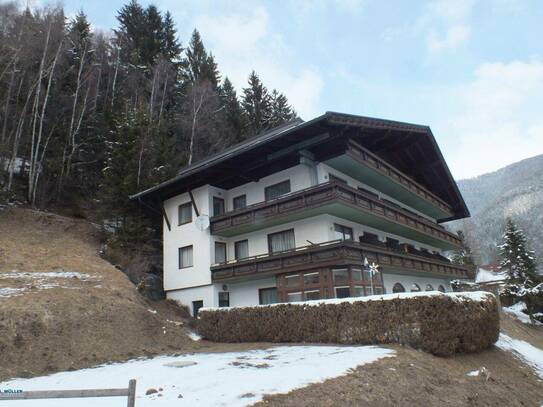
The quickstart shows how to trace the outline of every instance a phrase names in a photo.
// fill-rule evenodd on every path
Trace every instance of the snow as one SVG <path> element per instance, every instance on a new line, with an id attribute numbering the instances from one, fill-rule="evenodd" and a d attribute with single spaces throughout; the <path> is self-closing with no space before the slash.
<path id="1" fill-rule="evenodd" d="M 528 324 L 532 324 L 529 317 L 526 313 L 522 311 L 526 309 L 526 304 L 523 302 L 519 302 L 509 307 L 503 307 L 502 310 L 507 313 L 512 315 L 522 322 Z M 534 321 L 536 325 L 541 323 L 537 321 Z"/>
<path id="2" fill-rule="evenodd" d="M 474 376 L 479 376 L 480 372 L 480 370 L 478 369 L 467 373 L 466 375 L 469 376 L 476 377 Z"/>
<path id="3" fill-rule="evenodd" d="M 490 270 L 487 270 L 483 268 L 479 268 L 476 276 L 475 281 L 477 283 L 494 282 L 499 281 L 503 281 L 507 279 L 507 272 L 503 271 L 504 272 L 494 272 Z"/>
<path id="4" fill-rule="evenodd" d="M 518 339 L 514 339 L 503 333 L 500 333 L 499 339 L 496 345 L 500 348 L 512 352 L 514 356 L 521 360 L 533 368 L 538 375 L 543 379 L 543 350 L 533 346 L 527 342 Z"/>
<path id="5" fill-rule="evenodd" d="M 41 272 L 21 272 L 14 270 L 12 272 L 4 273 L 0 273 L 0 279 L 35 279 L 39 280 L 59 278 L 77 278 L 84 281 L 89 280 L 95 280 L 97 277 L 91 275 L 86 273 L 73 272 L 69 271 L 63 271 Z"/>
<path id="6" fill-rule="evenodd" d="M 192 331 L 187 334 L 191 340 L 195 341 L 199 341 L 203 338 L 198 334 Z"/>
<path id="7" fill-rule="evenodd" d="M 288 303 L 289 305 L 302 306 L 317 306 L 321 304 L 332 304 L 349 303 L 373 301 L 382 301 L 398 299 L 411 299 L 419 297 L 434 297 L 445 296 L 457 301 L 483 301 L 494 295 L 492 293 L 481 291 L 466 292 L 444 293 L 437 291 L 423 291 L 419 292 L 412 292 L 389 294 L 367 296 L 359 297 L 339 298 L 320 300 L 293 302 Z M 247 306 L 231 307 L 221 307 L 217 308 L 207 307 L 201 308 L 198 312 L 213 311 L 226 311 L 234 309 L 260 307 L 271 307 L 281 305 L 285 305 L 285 303 L 277 303 L 273 304 Z"/>
<path id="8" fill-rule="evenodd" d="M 393 350 L 372 346 L 282 346 L 266 349 L 228 353 L 194 354 L 182 356 L 164 356 L 151 359 L 137 359 L 122 363 L 101 366 L 96 368 L 62 373 L 30 379 L 17 379 L 0 383 L 0 388 L 31 390 L 114 388 L 126 387 L 131 378 L 137 379 L 136 402 L 137 407 L 154 406 L 247 406 L 261 400 L 264 394 L 281 393 L 346 374 L 357 366 L 376 361 L 382 358 L 396 356 Z M 118 397 L 113 398 L 60 400 L 19 400 L 11 402 L 3 402 L 2 406 L 27 407 L 88 406 L 115 407 L 127 403 Z M 157 389 L 158 393 L 146 396 L 145 391 L 150 388 Z"/>

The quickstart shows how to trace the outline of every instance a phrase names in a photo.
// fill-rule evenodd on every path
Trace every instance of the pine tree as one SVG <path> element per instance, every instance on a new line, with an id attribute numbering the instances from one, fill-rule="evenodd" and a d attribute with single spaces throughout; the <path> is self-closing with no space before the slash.
<path id="1" fill-rule="evenodd" d="M 137 66 L 143 63 L 141 54 L 146 31 L 147 33 L 145 11 L 137 0 L 131 0 L 130 3 L 122 7 L 117 16 L 119 27 L 115 32 L 118 41 L 121 47 L 121 58 L 123 62 L 132 64 Z"/>
<path id="2" fill-rule="evenodd" d="M 183 50 L 177 38 L 177 31 L 171 14 L 168 10 L 164 16 L 163 23 L 163 27 L 162 34 L 163 34 L 161 47 L 163 55 L 171 62 L 177 61 L 180 57 L 181 53 Z"/>
<path id="3" fill-rule="evenodd" d="M 248 82 L 249 86 L 243 89 L 242 106 L 247 119 L 247 133 L 250 135 L 254 135 L 270 127 L 270 121 L 272 113 L 271 98 L 266 87 L 263 84 L 255 71 L 251 72 Z"/>
<path id="4" fill-rule="evenodd" d="M 285 95 L 281 93 L 274 89 L 271 95 L 271 108 L 270 127 L 275 127 L 290 121 L 296 118 L 296 113 L 289 104 L 287 99 Z"/>
<path id="5" fill-rule="evenodd" d="M 144 65 L 149 66 L 154 65 L 158 57 L 162 52 L 163 40 L 164 42 L 163 22 L 162 17 L 156 6 L 150 4 L 144 12 L 145 24 L 145 29 L 144 36 L 142 40 L 141 59 Z"/>
<path id="6" fill-rule="evenodd" d="M 220 93 L 222 104 L 224 108 L 226 121 L 232 135 L 231 139 L 233 144 L 241 141 L 245 138 L 244 128 L 245 130 L 245 119 L 236 91 L 227 76 L 225 78 Z"/>
<path id="7" fill-rule="evenodd" d="M 213 89 L 217 90 L 220 80 L 220 76 L 217 65 L 212 54 L 208 54 L 198 31 L 195 29 L 192 34 L 186 53 L 186 57 L 183 63 L 183 74 L 185 81 L 193 85 L 202 82 L 207 81 L 212 85 Z"/>
<path id="8" fill-rule="evenodd" d="M 508 272 L 510 283 L 522 284 L 527 287 L 531 287 L 537 282 L 538 278 L 536 270 L 536 261 L 533 253 L 526 248 L 526 239 L 522 231 L 518 229 L 511 219 L 507 219 L 505 232 L 503 236 L 503 242 L 499 247 L 502 260 L 499 267 Z"/>

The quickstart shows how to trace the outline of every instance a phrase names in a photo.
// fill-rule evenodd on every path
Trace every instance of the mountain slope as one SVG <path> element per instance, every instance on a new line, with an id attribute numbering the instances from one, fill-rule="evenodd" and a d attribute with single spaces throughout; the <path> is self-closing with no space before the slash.
<path id="1" fill-rule="evenodd" d="M 462 230 L 466 235 L 468 243 L 479 257 L 478 261 L 484 263 L 496 260 L 498 252 L 496 245 L 500 243 L 506 217 L 511 217 L 526 234 L 530 245 L 540 260 L 543 261 L 543 154 L 513 164 L 494 172 L 482 175 L 475 178 L 457 181 L 459 188 L 472 215 L 470 219 L 451 222 L 447 225 L 453 230 Z"/>
<path id="2" fill-rule="evenodd" d="M 169 301 L 149 301 L 139 294 L 126 275 L 99 256 L 100 244 L 96 227 L 85 221 L 27 209 L 18 208 L 0 211 L 0 380 L 16 376 L 32 376 L 51 372 L 92 366 L 101 363 L 148 355 L 196 349 L 199 345 L 188 338 L 181 309 Z"/>

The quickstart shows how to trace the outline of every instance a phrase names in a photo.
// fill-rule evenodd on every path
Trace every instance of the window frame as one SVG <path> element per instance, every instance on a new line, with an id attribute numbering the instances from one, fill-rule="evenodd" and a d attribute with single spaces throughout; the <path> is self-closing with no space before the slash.
<path id="1" fill-rule="evenodd" d="M 285 180 L 268 186 L 264 188 L 264 191 L 265 201 L 270 201 L 274 199 L 276 199 L 289 193 L 292 192 L 291 186 L 290 179 Z M 268 193 L 272 188 L 277 187 L 284 184 L 288 184 L 288 192 L 282 193 L 276 196 L 270 198 L 268 197 Z"/>
<path id="2" fill-rule="evenodd" d="M 295 233 L 294 228 L 290 228 L 290 229 L 283 230 L 278 232 L 271 233 L 267 235 L 268 247 L 268 253 L 272 254 L 277 253 L 282 253 L 289 250 L 295 249 L 296 247 Z M 279 235 L 288 232 L 292 232 L 293 238 L 294 246 L 288 249 L 280 251 L 272 251 L 271 238 L 273 236 Z"/>
<path id="3" fill-rule="evenodd" d="M 194 267 L 194 252 L 193 245 L 189 245 L 178 248 L 178 270 Z M 191 253 L 191 263 L 190 265 L 182 266 L 182 250 L 184 250 L 185 249 L 190 249 Z"/>
<path id="4" fill-rule="evenodd" d="M 333 239 L 335 240 L 350 241 L 354 241 L 354 232 L 352 227 L 349 227 L 338 223 L 334 223 L 334 232 L 335 234 L 342 233 L 342 238 L 338 239 Z M 345 236 L 346 235 L 345 230 L 350 230 L 351 239 L 346 239 Z M 338 227 L 341 228 L 341 232 L 337 230 Z M 333 236 L 336 237 L 338 236 Z"/>
<path id="5" fill-rule="evenodd" d="M 249 250 L 248 239 L 244 239 L 239 241 L 234 242 L 234 256 L 235 260 L 239 261 L 242 260 L 249 258 Z M 247 247 L 247 256 L 243 257 L 239 257 L 238 254 L 238 245 L 242 243 L 246 243 Z"/>
<path id="6" fill-rule="evenodd" d="M 334 294 L 335 298 L 340 298 L 338 299 L 346 298 L 350 298 L 351 296 L 351 292 L 350 285 L 344 285 L 342 286 L 334 286 Z M 337 290 L 339 289 L 347 289 L 348 291 L 348 295 L 345 297 L 338 297 L 337 294 Z"/>
<path id="7" fill-rule="evenodd" d="M 218 306 L 222 308 L 223 307 L 230 307 L 230 300 L 229 296 L 230 292 L 226 291 L 222 291 L 218 292 Z M 224 295 L 225 293 L 227 298 L 226 301 L 227 305 L 224 305 L 224 299 L 221 300 L 221 294 Z M 221 301 L 223 302 L 223 305 L 221 305 Z"/>
<path id="8" fill-rule="evenodd" d="M 193 208 L 192 207 L 192 202 L 189 202 L 185 203 L 178 205 L 178 226 L 184 225 L 192 222 L 192 217 L 193 219 L 192 212 Z M 185 207 L 185 208 L 188 207 L 190 208 L 190 213 L 189 220 L 182 222 L 181 221 L 181 209 Z"/>
<path id="9" fill-rule="evenodd" d="M 238 210 L 243 209 L 247 207 L 247 195 L 245 194 L 243 194 L 232 198 L 232 209 L 234 210 Z M 243 198 L 244 204 L 244 205 L 240 207 L 236 207 L 236 201 L 240 199 Z"/>
<path id="10" fill-rule="evenodd" d="M 214 260 L 215 264 L 218 264 L 227 262 L 227 245 L 225 242 L 215 241 L 214 250 Z M 218 245 L 224 252 L 224 261 L 221 262 L 217 261 L 217 249 Z"/>
<path id="11" fill-rule="evenodd" d="M 218 216 L 222 215 L 226 213 L 226 209 L 225 202 L 224 198 L 216 197 L 218 196 L 213 196 L 213 216 Z M 221 202 L 222 204 L 222 213 L 216 213 L 215 210 L 215 203 L 217 202 Z"/>
<path id="12" fill-rule="evenodd" d="M 272 304 L 277 303 L 279 302 L 278 297 L 278 291 L 277 287 L 264 287 L 266 288 L 261 288 L 258 290 L 259 294 L 259 304 L 262 305 Z M 275 292 L 275 298 L 276 302 L 272 303 L 263 303 L 262 300 L 262 293 L 271 291 L 274 290 Z"/>

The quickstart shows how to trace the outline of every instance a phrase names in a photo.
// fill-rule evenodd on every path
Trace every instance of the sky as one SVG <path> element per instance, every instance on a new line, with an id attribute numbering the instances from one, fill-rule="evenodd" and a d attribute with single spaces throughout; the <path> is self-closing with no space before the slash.
<path id="1" fill-rule="evenodd" d="M 173 14 L 182 44 L 186 45 L 194 27 L 199 30 L 206 46 L 215 56 L 222 74 L 228 76 L 240 92 L 246 84 L 249 74 L 254 68 L 268 88 L 275 88 L 284 93 L 303 119 L 308 120 L 327 111 L 333 111 L 430 125 L 454 177 L 461 180 L 495 170 L 517 161 L 543 153 L 543 0 L 418 0 L 342 0 L 206 1 L 154 0 L 153 4 Z M 95 28 L 108 30 L 116 26 L 115 14 L 127 0 L 64 0 L 64 7 L 69 16 L 82 8 Z M 144 5 L 152 2 L 139 0 Z"/>

